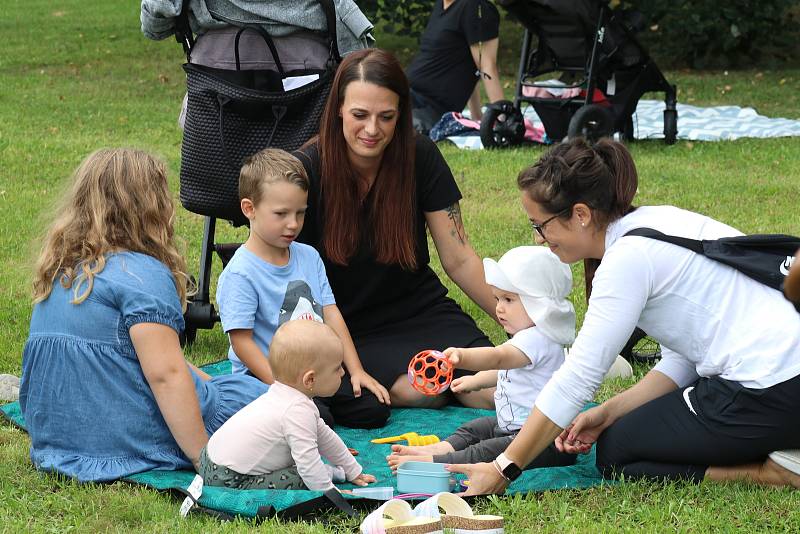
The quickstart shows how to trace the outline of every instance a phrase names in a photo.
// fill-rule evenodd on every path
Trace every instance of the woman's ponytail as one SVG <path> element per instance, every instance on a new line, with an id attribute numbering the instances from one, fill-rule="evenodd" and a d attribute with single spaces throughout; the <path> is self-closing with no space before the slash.
<path id="1" fill-rule="evenodd" d="M 633 160 L 628 150 L 621 143 L 605 138 L 594 144 L 593 149 L 609 169 L 609 175 L 611 179 L 611 187 L 613 192 L 612 203 L 608 211 L 609 221 L 615 220 L 632 211 L 632 203 L 638 188 L 638 174 Z"/>

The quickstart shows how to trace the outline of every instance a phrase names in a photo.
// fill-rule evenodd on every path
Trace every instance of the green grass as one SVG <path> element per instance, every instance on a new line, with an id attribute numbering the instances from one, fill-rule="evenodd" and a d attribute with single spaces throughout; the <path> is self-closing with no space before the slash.
<path id="1" fill-rule="evenodd" d="M 152 150 L 168 161 L 176 200 L 180 141 L 176 120 L 184 85 L 180 48 L 174 41 L 150 42 L 139 33 L 138 1 L 63 0 L 59 2 L 4 0 L 0 28 L 5 41 L 0 58 L 0 203 L 4 220 L 0 228 L 0 372 L 19 374 L 30 315 L 30 263 L 55 201 L 72 169 L 91 151 L 102 146 L 130 145 Z M 510 531 L 584 532 L 637 531 L 800 531 L 800 493 L 743 485 L 623 483 L 615 486 L 482 501 L 481 510 L 505 515 Z M 673 204 L 708 214 L 748 232 L 800 233 L 797 201 L 800 191 L 800 138 L 712 143 L 679 142 L 670 148 L 657 141 L 631 144 L 640 172 L 639 204 Z M 13 428 L 0 424 L 0 531 L 30 531 L 250 531 L 254 526 L 245 520 L 224 524 L 203 516 L 178 519 L 176 502 L 169 497 L 125 484 L 85 485 L 35 472 L 28 461 L 28 436 Z M 478 255 L 496 257 L 512 246 L 530 242 L 530 235 L 513 181 L 521 168 L 534 162 L 545 149 L 534 146 L 499 152 L 466 152 L 445 145 L 441 147 L 464 193 L 463 210 L 470 237 Z M 679 86 L 679 100 L 697 105 L 731 104 L 753 106 L 765 115 L 800 119 L 800 68 L 718 72 L 668 72 L 667 77 Z M 197 267 L 203 218 L 180 210 L 176 225 L 194 273 Z M 195 363 L 203 363 L 224 357 L 227 341 L 218 329 L 199 332 L 198 341 L 187 354 Z M 260 528 L 299 532 L 349 531 L 358 523 L 333 515 L 324 524 L 267 522 Z M 504 21 L 501 69 L 506 83 L 516 68 L 519 30 Z M 378 34 L 379 42 L 406 59 L 413 55 L 414 41 Z M 502 333 L 450 284 L 453 293 L 497 342 Z M 579 266 L 575 268 L 576 288 L 572 296 L 581 317 L 585 307 Z M 620 380 L 604 385 L 597 397 L 601 401 L 633 382 Z M 220 223 L 219 240 L 241 239 L 245 234 Z"/>

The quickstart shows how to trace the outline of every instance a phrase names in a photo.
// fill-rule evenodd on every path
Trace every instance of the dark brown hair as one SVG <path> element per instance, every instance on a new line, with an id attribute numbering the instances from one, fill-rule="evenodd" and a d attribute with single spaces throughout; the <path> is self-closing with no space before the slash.
<path id="1" fill-rule="evenodd" d="M 367 224 L 378 263 L 397 264 L 408 270 L 416 268 L 415 226 L 416 199 L 414 183 L 415 144 L 411 116 L 408 81 L 400 64 L 393 55 L 380 49 L 367 49 L 349 53 L 339 67 L 321 121 L 318 146 L 321 160 L 320 184 L 323 195 L 323 208 L 326 222 L 321 242 L 325 255 L 337 264 L 346 265 L 358 246 L 362 231 L 361 224 Z M 363 186 L 351 168 L 340 111 L 348 84 L 355 81 L 370 83 L 390 90 L 399 96 L 398 118 L 393 138 L 384 151 L 380 167 L 366 206 L 369 217 L 367 221 L 360 221 Z"/>
<path id="2" fill-rule="evenodd" d="M 637 171 L 631 155 L 623 144 L 606 138 L 591 144 L 581 137 L 557 145 L 544 154 L 537 163 L 521 171 L 517 179 L 518 187 L 548 212 L 553 214 L 565 211 L 577 203 L 584 203 L 592 209 L 597 226 L 602 228 L 633 210 L 632 202 L 638 187 Z M 570 217 L 571 213 L 566 213 L 561 217 Z"/>
<path id="3" fill-rule="evenodd" d="M 583 203 L 590 207 L 596 227 L 603 228 L 636 208 L 631 204 L 638 188 L 638 176 L 632 157 L 623 144 L 606 138 L 592 144 L 580 137 L 556 146 L 543 155 L 538 162 L 522 171 L 517 178 L 518 187 L 548 212 L 554 214 L 564 212 L 563 219 L 572 215 L 566 211 L 577 203 Z M 600 261 L 589 257 L 584 261 L 587 302 L 591 292 L 592 279 Z"/>

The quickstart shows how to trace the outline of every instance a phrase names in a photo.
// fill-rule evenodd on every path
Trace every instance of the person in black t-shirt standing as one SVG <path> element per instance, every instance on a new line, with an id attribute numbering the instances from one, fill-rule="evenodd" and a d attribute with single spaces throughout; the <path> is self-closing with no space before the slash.
<path id="1" fill-rule="evenodd" d="M 420 39 L 420 48 L 407 70 L 407 74 L 412 90 L 414 125 L 418 131 L 425 133 L 448 111 L 461 112 L 468 102 L 472 120 L 481 121 L 480 87 L 477 82 L 482 79 L 489 101 L 493 102 L 504 99 L 497 67 L 497 55 L 499 40 L 499 14 L 497 9 L 489 0 L 436 0 L 432 14 Z"/>
<path id="2" fill-rule="evenodd" d="M 422 349 L 444 349 L 450 346 L 491 346 L 491 342 L 470 317 L 447 294 L 447 290 L 431 268 L 427 237 L 429 231 L 445 273 L 483 310 L 495 319 L 495 299 L 485 282 L 482 262 L 470 245 L 464 229 L 459 206 L 460 193 L 450 169 L 433 141 L 413 131 L 408 83 L 400 63 L 390 54 L 377 48 L 349 53 L 338 69 L 320 125 L 320 135 L 296 153 L 309 174 L 310 185 L 305 223 L 297 241 L 312 245 L 319 251 L 338 305 L 347 325 L 365 372 L 389 391 L 392 406 L 436 407 L 446 403 L 446 396 L 426 397 L 414 390 L 406 377 L 410 359 Z M 390 409 L 365 388 L 358 388 L 352 377 L 346 376 L 337 394 L 318 405 L 323 416 L 329 409 L 336 423 L 354 427 L 372 428 L 384 425 Z M 492 390 L 457 395 L 461 404 L 493 409 Z"/>

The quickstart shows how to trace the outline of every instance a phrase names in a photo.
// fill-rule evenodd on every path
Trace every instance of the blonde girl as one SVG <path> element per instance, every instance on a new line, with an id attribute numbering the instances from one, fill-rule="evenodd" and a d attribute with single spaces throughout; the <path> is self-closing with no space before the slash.
<path id="1" fill-rule="evenodd" d="M 175 469 L 196 466 L 200 452 L 212 432 L 239 409 L 264 392 L 266 388 L 251 376 L 210 377 L 184 360 L 177 336 L 184 327 L 182 312 L 187 293 L 184 261 L 175 247 L 173 225 L 174 211 L 164 165 L 148 153 L 133 149 L 102 149 L 88 156 L 74 174 L 71 185 L 44 240 L 34 273 L 34 303 L 29 337 L 24 348 L 20 403 L 31 437 L 31 459 L 38 469 L 58 472 L 85 481 L 111 480 L 150 469 Z"/>

